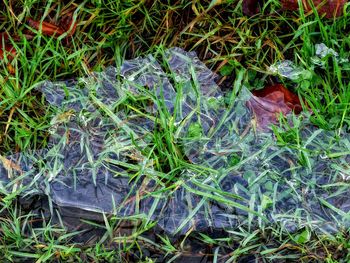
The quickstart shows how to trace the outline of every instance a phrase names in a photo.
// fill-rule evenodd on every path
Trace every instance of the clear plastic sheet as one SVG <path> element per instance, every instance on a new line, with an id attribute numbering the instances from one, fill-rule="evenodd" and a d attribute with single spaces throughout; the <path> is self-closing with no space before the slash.
<path id="1" fill-rule="evenodd" d="M 349 60 L 347 56 L 341 57 L 339 55 L 334 49 L 328 47 L 323 43 L 319 43 L 315 45 L 315 55 L 311 59 L 312 63 L 311 70 L 305 68 L 305 67 L 296 64 L 290 60 L 285 60 L 279 61 L 270 66 L 268 69 L 271 74 L 281 76 L 279 77 L 287 78 L 293 81 L 298 82 L 304 80 L 311 80 L 313 75 L 312 71 L 316 65 L 316 67 L 325 68 L 328 63 L 329 58 L 333 58 L 336 62 L 344 67 L 348 68 L 348 64 Z"/>
<path id="2" fill-rule="evenodd" d="M 347 56 L 342 56 L 344 57 L 339 56 L 338 51 L 337 53 L 334 49 L 327 47 L 324 43 L 320 43 L 315 45 L 315 56 L 311 59 L 314 64 L 323 68 L 327 65 L 328 61 L 329 58 L 333 58 L 338 64 L 342 65 L 343 68 L 348 67 L 348 64 L 349 60 Z"/>
<path id="3" fill-rule="evenodd" d="M 69 218 L 98 218 L 101 213 L 112 214 L 121 219 L 137 218 L 147 222 L 155 222 L 158 227 L 172 235 L 185 234 L 191 231 L 223 230 L 230 231 L 238 227 L 253 228 L 263 228 L 275 223 L 288 232 L 307 227 L 322 232 L 333 232 L 349 225 L 350 198 L 349 135 L 341 131 L 334 132 L 321 130 L 311 125 L 306 118 L 288 117 L 293 126 L 290 131 L 276 126 L 275 133 L 271 130 L 263 131 L 257 129 L 255 117 L 249 106 L 251 102 L 260 103 L 244 86 L 232 105 L 226 105 L 225 96 L 215 82 L 216 76 L 192 53 L 175 48 L 167 50 L 158 62 L 153 56 L 126 61 L 119 69 L 111 67 L 104 71 L 76 81 L 52 83 L 44 82 L 37 87 L 46 97 L 49 104 L 58 110 L 51 123 L 49 147 L 43 150 L 2 157 L 0 170 L 1 188 L 4 193 L 19 191 L 26 197 L 37 195 L 47 196 L 50 203 L 58 207 L 63 214 L 71 211 L 81 211 L 69 214 Z M 169 122 L 175 120 L 175 142 L 183 152 L 189 165 L 182 169 L 170 184 L 168 173 L 157 170 L 149 154 L 159 115 L 161 111 L 168 113 Z M 130 98 L 143 98 L 152 101 L 144 106 L 143 112 L 130 104 Z M 289 132 L 295 132 L 298 136 L 289 136 Z"/>
<path id="4" fill-rule="evenodd" d="M 316 56 L 322 59 L 323 58 L 327 56 L 331 56 L 338 57 L 338 53 L 333 49 L 328 47 L 323 43 L 320 43 L 315 45 L 316 51 Z"/>
<path id="5" fill-rule="evenodd" d="M 289 60 L 285 60 L 277 62 L 269 67 L 269 71 L 273 74 L 274 74 L 290 79 L 294 81 L 298 81 L 311 78 L 311 72 L 307 70 L 300 66 L 295 65 L 295 63 Z"/>

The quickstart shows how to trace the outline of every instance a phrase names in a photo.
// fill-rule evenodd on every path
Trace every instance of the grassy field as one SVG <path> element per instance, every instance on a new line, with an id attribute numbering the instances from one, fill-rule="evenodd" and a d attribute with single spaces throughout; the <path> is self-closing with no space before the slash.
<path id="1" fill-rule="evenodd" d="M 278 0 L 262 1 L 260 12 L 252 17 L 242 14 L 242 1 L 230 0 L 225 1 L 145 0 L 129 0 L 125 1 L 101 0 L 81 1 L 3 0 L 0 5 L 0 32 L 6 32 L 10 36 L 8 40 L 2 37 L 2 43 L 14 46 L 16 53 L 14 57 L 5 53 L 0 63 L 0 157 L 30 149 L 41 149 L 47 146 L 51 120 L 56 112 L 54 108 L 47 105 L 43 96 L 34 87 L 43 80 L 55 81 L 83 77 L 94 72 L 99 72 L 112 65 L 120 67 L 124 60 L 155 53 L 171 47 L 180 47 L 188 51 L 195 51 L 200 59 L 214 72 L 221 76 L 217 83 L 226 91 L 245 85 L 251 91 L 276 82 L 277 77 L 271 75 L 269 67 L 279 61 L 289 59 L 306 71 L 307 76 L 296 80 L 284 78 L 278 79 L 289 89 L 303 98 L 311 115 L 310 120 L 315 126 L 338 133 L 348 129 L 350 122 L 350 63 L 347 59 L 350 54 L 350 21 L 349 6 L 345 6 L 344 15 L 335 19 L 327 19 L 312 11 L 305 14 L 302 10 L 295 12 L 283 11 Z M 193 246 L 200 244 L 206 248 L 209 261 L 245 262 L 256 257 L 262 262 L 278 262 L 293 261 L 348 262 L 350 258 L 350 243 L 347 229 L 328 235 L 317 234 L 311 229 L 300 229 L 298 233 L 288 234 L 272 226 L 259 230 L 253 230 L 242 227 L 228 235 L 200 233 L 190 237 L 186 235 L 174 243 L 169 236 L 158 234 L 157 243 L 142 235 L 151 226 L 143 225 L 122 238 L 116 236 L 120 225 L 116 218 L 106 218 L 101 228 L 103 233 L 97 242 L 86 244 L 76 242 L 71 238 L 78 233 L 70 233 L 58 225 L 54 225 L 48 220 L 39 226 L 33 226 L 33 216 L 18 203 L 19 192 L 8 193 L 1 188 L 0 213 L 0 261 L 5 262 L 49 262 L 127 262 L 131 261 L 152 262 L 152 252 L 148 254 L 141 248 L 146 247 L 155 254 L 167 261 L 193 257 L 193 261 L 201 257 L 203 252 L 194 252 Z M 203 170 L 190 164 L 174 143 L 176 129 L 169 122 L 169 116 L 164 113 L 158 118 L 159 130 L 152 139 L 154 149 L 148 153 L 160 175 L 176 178 L 180 169 Z M 29 26 L 28 19 L 57 23 L 68 14 L 72 14 L 77 27 L 72 36 L 51 37 Z M 328 58 L 322 66 L 315 66 L 315 46 L 320 42 L 338 52 L 338 59 Z M 282 144 L 289 141 L 298 142 L 298 133 L 293 130 L 286 137 L 276 135 Z M 176 185 L 176 181 L 170 179 L 165 188 L 171 191 Z M 136 106 L 142 108 L 143 102 L 133 98 L 129 98 Z"/>

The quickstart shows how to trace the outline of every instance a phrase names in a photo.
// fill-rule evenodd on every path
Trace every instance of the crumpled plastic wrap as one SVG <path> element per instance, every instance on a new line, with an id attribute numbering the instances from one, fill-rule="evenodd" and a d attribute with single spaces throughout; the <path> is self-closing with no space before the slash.
<path id="1" fill-rule="evenodd" d="M 296 64 L 290 60 L 286 60 L 278 61 L 270 66 L 268 70 L 271 74 L 280 76 L 281 77 L 289 79 L 293 81 L 297 82 L 305 80 L 311 80 L 313 75 L 312 71 L 316 65 L 316 67 L 325 68 L 328 63 L 329 58 L 334 58 L 335 61 L 340 65 L 347 68 L 349 60 L 346 56 L 341 58 L 338 53 L 333 49 L 328 47 L 323 43 L 319 43 L 315 45 L 315 55 L 310 59 L 313 64 L 310 69 L 304 67 Z"/>
<path id="2" fill-rule="evenodd" d="M 312 62 L 316 65 L 325 68 L 328 63 L 328 58 L 333 58 L 337 63 L 343 67 L 347 67 L 347 62 L 348 64 L 349 60 L 346 56 L 341 57 L 334 49 L 327 47 L 324 43 L 320 43 L 315 45 L 315 56 L 312 58 Z"/>
<path id="3" fill-rule="evenodd" d="M 311 72 L 307 70 L 300 66 L 295 65 L 293 61 L 287 60 L 282 60 L 284 61 L 279 61 L 269 67 L 269 71 L 273 74 L 274 74 L 290 79 L 294 81 L 297 81 L 305 79 L 310 79 L 311 77 Z"/>
<path id="4" fill-rule="evenodd" d="M 331 56 L 338 57 L 338 53 L 333 49 L 328 47 L 323 43 L 320 43 L 315 45 L 316 51 L 316 56 L 320 57 L 321 59 L 325 57 L 330 55 Z"/>
<path id="5" fill-rule="evenodd" d="M 48 197 L 50 202 L 64 211 L 78 209 L 77 220 L 91 217 L 100 213 L 114 214 L 118 218 L 138 218 L 148 222 L 152 221 L 170 235 L 185 234 L 190 231 L 204 231 L 216 229 L 233 230 L 238 227 L 263 228 L 275 223 L 288 232 L 307 227 L 318 231 L 333 232 L 349 226 L 350 196 L 349 135 L 344 132 L 337 133 L 318 129 L 310 124 L 307 118 L 293 119 L 298 127 L 289 131 L 279 127 L 277 136 L 272 130 L 262 131 L 257 129 L 254 115 L 248 104 L 253 100 L 256 104 L 260 100 L 243 87 L 232 106 L 225 103 L 225 95 L 215 83 L 216 76 L 198 59 L 195 53 L 174 48 L 166 51 L 159 61 L 152 56 L 125 61 L 121 68 L 111 67 L 102 72 L 74 81 L 53 83 L 48 81 L 42 83 L 37 87 L 45 96 L 49 104 L 58 110 L 51 123 L 49 145 L 47 149 L 2 157 L 0 169 L 1 188 L 4 193 L 20 191 L 23 196 L 43 195 Z M 167 173 L 157 170 L 149 153 L 154 144 L 152 140 L 154 131 L 158 128 L 157 121 L 161 111 L 168 112 L 168 116 L 176 122 L 175 142 L 182 151 L 189 165 L 179 171 L 171 183 Z M 147 98 L 142 111 L 131 105 L 129 101 L 136 98 Z M 297 136 L 289 136 L 289 132 L 298 132 Z M 299 139 L 289 142 L 289 138 Z"/>

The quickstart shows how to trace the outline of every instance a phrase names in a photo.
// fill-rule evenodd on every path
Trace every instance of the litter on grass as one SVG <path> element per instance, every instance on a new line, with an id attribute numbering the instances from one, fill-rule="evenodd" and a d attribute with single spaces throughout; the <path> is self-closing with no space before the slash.
<path id="1" fill-rule="evenodd" d="M 268 70 L 270 74 L 277 75 L 281 77 L 289 79 L 295 82 L 299 82 L 305 80 L 311 80 L 313 76 L 312 70 L 316 67 L 325 69 L 327 64 L 329 63 L 329 58 L 333 58 L 338 64 L 343 66 L 344 68 L 348 68 L 349 59 L 346 57 L 340 57 L 338 53 L 334 49 L 327 47 L 324 43 L 320 43 L 315 45 L 315 55 L 311 58 L 312 66 L 308 69 L 303 66 L 298 65 L 294 63 L 294 62 L 290 60 L 286 60 L 278 61 L 269 67 Z"/>
<path id="2" fill-rule="evenodd" d="M 273 74 L 274 74 L 290 79 L 294 81 L 298 81 L 302 80 L 309 79 L 313 76 L 312 75 L 310 71 L 300 66 L 295 65 L 292 61 L 288 60 L 285 60 L 277 62 L 269 67 L 269 71 Z"/>
<path id="3" fill-rule="evenodd" d="M 183 235 L 191 231 L 223 230 L 228 232 L 238 228 L 261 229 L 278 224 L 282 230 L 291 232 L 306 227 L 312 230 L 332 233 L 350 226 L 350 203 L 348 179 L 350 175 L 349 133 L 320 130 L 312 125 L 305 114 L 300 116 L 288 115 L 286 125 L 292 125 L 291 130 L 279 126 L 261 128 L 261 117 L 254 107 L 266 107 L 266 102 L 243 87 L 232 105 L 227 104 L 227 97 L 215 83 L 215 76 L 197 57 L 195 53 L 174 48 L 166 51 L 161 58 L 150 56 L 127 61 L 119 68 L 110 67 L 104 71 L 75 81 L 55 82 L 45 81 L 37 87 L 45 96 L 47 101 L 57 112 L 51 123 L 49 145 L 47 149 L 2 157 L 0 171 L 1 191 L 6 194 L 17 191 L 24 199 L 39 195 L 48 197 L 51 216 L 57 213 L 77 220 L 102 218 L 102 214 L 110 214 L 121 220 L 136 219 L 146 224 L 152 223 L 170 235 Z M 164 124 L 172 125 L 173 143 L 182 154 L 185 164 L 170 171 L 160 169 L 156 159 L 157 143 L 154 138 L 157 131 L 164 132 Z"/>
<path id="4" fill-rule="evenodd" d="M 338 53 L 331 48 L 328 48 L 324 43 L 320 43 L 315 45 L 316 51 L 316 56 L 322 59 L 323 58 L 327 56 L 333 56 L 337 58 L 338 57 Z"/>

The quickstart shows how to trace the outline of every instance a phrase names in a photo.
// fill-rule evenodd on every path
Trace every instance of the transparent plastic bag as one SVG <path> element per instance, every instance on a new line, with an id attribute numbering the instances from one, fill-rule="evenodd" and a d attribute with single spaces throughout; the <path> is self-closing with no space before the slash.
<path id="1" fill-rule="evenodd" d="M 37 87 L 46 97 L 48 102 L 58 110 L 51 123 L 49 147 L 43 150 L 3 157 L 0 172 L 2 192 L 21 191 L 23 196 L 44 195 L 63 212 L 77 209 L 76 220 L 101 213 L 111 214 L 119 218 L 138 218 L 147 222 L 151 221 L 166 232 L 173 235 L 183 235 L 191 231 L 203 231 L 220 229 L 231 231 L 238 227 L 264 228 L 276 223 L 288 232 L 307 227 L 317 231 L 333 232 L 349 225 L 349 213 L 350 205 L 348 175 L 350 171 L 348 151 L 349 134 L 321 130 L 311 125 L 307 118 L 296 119 L 289 116 L 290 122 L 297 126 L 290 131 L 279 127 L 275 129 L 258 130 L 254 113 L 249 105 L 253 101 L 258 104 L 260 100 L 243 87 L 233 105 L 226 105 L 225 95 L 215 83 L 215 76 L 194 54 L 175 47 L 164 52 L 162 65 L 152 56 L 126 61 L 120 69 L 110 67 L 104 71 L 76 81 L 55 83 L 43 82 Z M 157 118 L 161 111 L 167 112 L 169 120 L 175 120 L 175 141 L 187 159 L 188 164 L 169 185 L 167 173 L 156 169 L 147 149 L 154 147 L 153 134 L 157 128 Z M 128 99 L 144 97 L 153 103 L 146 103 L 143 113 L 128 103 Z M 291 131 L 297 132 L 299 136 L 289 137 Z M 287 141 L 296 137 L 300 141 Z M 74 213 L 69 215 L 70 219 L 74 218 Z"/>

